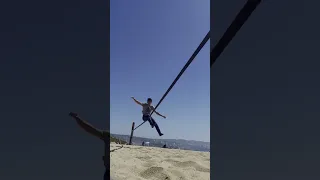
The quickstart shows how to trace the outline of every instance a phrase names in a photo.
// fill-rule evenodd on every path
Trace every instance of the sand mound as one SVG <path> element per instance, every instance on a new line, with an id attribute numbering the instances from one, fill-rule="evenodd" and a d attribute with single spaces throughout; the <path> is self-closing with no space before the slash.
<path id="1" fill-rule="evenodd" d="M 143 180 L 147 179 L 154 180 L 210 180 L 210 156 L 209 152 L 201 152 L 171 149 L 136 146 L 131 146 L 125 145 L 120 149 L 121 145 L 110 144 L 111 151 L 110 156 L 111 165 L 110 163 L 111 176 L 118 180 Z"/>

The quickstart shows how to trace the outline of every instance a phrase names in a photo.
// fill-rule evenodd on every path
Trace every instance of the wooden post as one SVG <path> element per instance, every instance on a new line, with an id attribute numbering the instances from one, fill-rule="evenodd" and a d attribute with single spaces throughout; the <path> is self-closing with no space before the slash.
<path id="1" fill-rule="evenodd" d="M 129 145 L 132 145 L 132 139 L 135 125 L 134 121 L 132 124 L 132 128 L 130 137 L 129 141 Z"/>

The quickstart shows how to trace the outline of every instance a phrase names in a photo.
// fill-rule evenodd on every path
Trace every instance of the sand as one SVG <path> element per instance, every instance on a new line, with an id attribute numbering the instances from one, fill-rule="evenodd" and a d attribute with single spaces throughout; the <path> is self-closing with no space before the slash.
<path id="1" fill-rule="evenodd" d="M 154 180 L 210 180 L 210 156 L 209 152 L 202 152 L 172 149 L 148 147 L 123 145 L 110 144 L 111 151 L 110 154 L 111 165 L 110 163 L 111 177 L 116 180 L 143 180 L 147 179 Z"/>

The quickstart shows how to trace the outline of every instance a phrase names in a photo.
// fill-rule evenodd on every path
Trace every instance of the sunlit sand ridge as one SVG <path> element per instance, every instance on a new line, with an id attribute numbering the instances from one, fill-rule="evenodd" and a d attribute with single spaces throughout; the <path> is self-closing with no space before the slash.
<path id="1" fill-rule="evenodd" d="M 192 151 L 173 149 L 149 147 L 137 146 L 131 146 L 125 145 L 121 148 L 122 145 L 112 144 L 110 146 L 112 152 L 110 152 L 110 157 L 111 165 L 110 163 L 111 177 L 117 180 L 143 180 L 147 179 L 154 180 L 210 180 L 210 156 L 209 152 L 202 152 Z"/>

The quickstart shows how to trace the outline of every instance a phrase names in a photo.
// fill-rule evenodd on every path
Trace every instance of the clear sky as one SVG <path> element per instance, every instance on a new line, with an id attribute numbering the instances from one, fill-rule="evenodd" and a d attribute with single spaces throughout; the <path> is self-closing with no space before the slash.
<path id="1" fill-rule="evenodd" d="M 155 1 L 141 0 L 136 1 L 124 0 L 120 1 L 112 0 L 111 5 L 111 42 L 111 68 L 111 82 L 110 86 L 111 116 L 110 124 L 112 133 L 129 134 L 133 120 L 137 125 L 141 123 L 141 108 L 129 98 L 133 96 L 138 100 L 145 102 L 147 98 L 151 97 L 156 105 L 209 30 L 210 26 L 210 17 L 209 0 L 194 1 L 196 0 Z M 195 59 L 162 103 L 157 110 L 168 118 L 165 119 L 153 114 L 164 135 L 160 138 L 168 139 L 175 138 L 193 140 L 210 141 L 210 88 L 209 45 L 209 41 Z M 159 138 L 155 129 L 151 129 L 150 124 L 145 124 L 135 131 L 135 136 L 154 138 Z"/>

